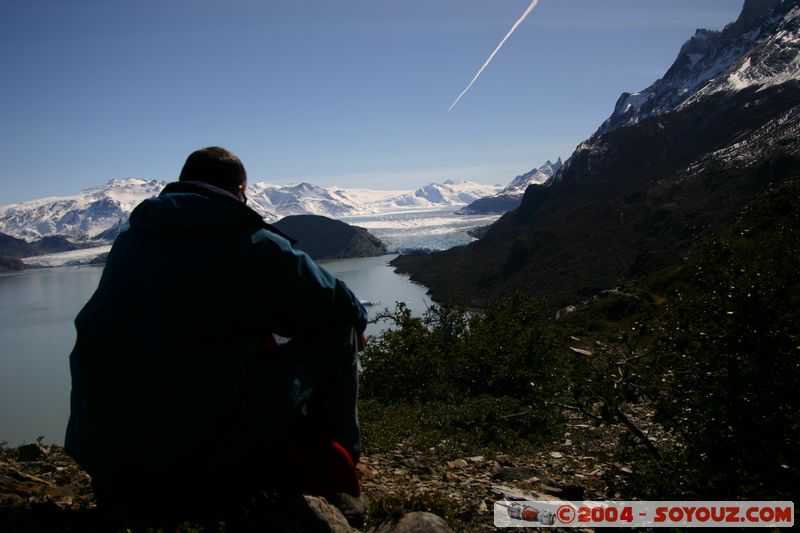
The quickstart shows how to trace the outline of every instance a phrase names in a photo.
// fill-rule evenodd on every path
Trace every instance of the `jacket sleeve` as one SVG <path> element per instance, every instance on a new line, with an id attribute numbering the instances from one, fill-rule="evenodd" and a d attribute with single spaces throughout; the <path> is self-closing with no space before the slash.
<path id="1" fill-rule="evenodd" d="M 293 337 L 299 333 L 338 325 L 354 327 L 358 333 L 363 333 L 367 326 L 368 316 L 364 307 L 349 288 L 329 272 L 318 265 L 304 252 L 294 249 L 286 239 L 267 230 L 262 230 L 253 236 L 259 249 L 259 258 L 264 261 L 264 273 L 272 277 L 268 281 L 269 297 L 274 303 L 275 313 L 272 318 L 275 329 L 274 333 L 287 337 Z"/>

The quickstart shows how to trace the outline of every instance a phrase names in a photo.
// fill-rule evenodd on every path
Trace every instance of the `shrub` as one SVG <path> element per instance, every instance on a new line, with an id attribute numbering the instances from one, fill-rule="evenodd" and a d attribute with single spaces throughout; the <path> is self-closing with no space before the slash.
<path id="1" fill-rule="evenodd" d="M 421 317 L 413 317 L 408 308 L 400 304 L 392 311 L 385 311 L 379 318 L 391 321 L 395 327 L 383 333 L 371 342 L 363 358 L 364 371 L 361 382 L 361 396 L 374 410 L 379 406 L 394 406 L 392 420 L 389 424 L 379 422 L 384 432 L 399 440 L 404 436 L 399 417 L 418 435 L 424 425 L 436 433 L 432 440 L 457 434 L 475 444 L 508 446 L 517 438 L 529 438 L 533 433 L 542 434 L 553 414 L 547 402 L 567 385 L 561 368 L 557 338 L 543 318 L 541 305 L 516 297 L 498 300 L 481 313 L 456 306 L 435 304 Z M 513 412 L 524 412 L 518 420 L 508 420 L 502 417 Z"/>
<path id="2" fill-rule="evenodd" d="M 673 296 L 657 348 L 661 362 L 651 367 L 650 386 L 657 398 L 657 420 L 674 433 L 680 445 L 657 469 L 653 464 L 643 469 L 651 474 L 640 479 L 634 488 L 645 496 L 759 499 L 794 499 L 800 484 L 800 300 L 798 251 L 787 241 L 770 240 L 769 235 L 756 241 L 741 239 L 732 241 L 716 240 L 701 247 L 692 266 L 692 276 Z"/>
<path id="3" fill-rule="evenodd" d="M 483 312 L 471 312 L 462 307 L 447 305 L 434 305 L 421 317 L 413 317 L 407 307 L 400 303 L 393 312 L 386 311 L 380 317 L 394 322 L 396 328 L 386 331 L 372 342 L 365 354 L 362 395 L 389 403 L 438 400 L 446 401 L 479 395 L 504 396 L 533 400 L 542 399 L 551 392 L 559 377 L 556 337 L 542 317 L 541 306 L 519 298 L 508 298 L 496 302 Z"/>

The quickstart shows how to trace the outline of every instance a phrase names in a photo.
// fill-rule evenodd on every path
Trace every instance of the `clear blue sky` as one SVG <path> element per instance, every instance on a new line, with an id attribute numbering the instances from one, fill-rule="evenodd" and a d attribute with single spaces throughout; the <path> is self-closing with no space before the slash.
<path id="1" fill-rule="evenodd" d="M 52 195 L 70 194 L 120 176 L 175 180 L 187 153 L 202 146 L 221 145 L 240 155 L 252 181 L 297 182 L 382 189 L 413 188 L 432 181 L 462 178 L 487 183 L 504 183 L 549 159 L 565 158 L 608 117 L 620 92 L 641 90 L 663 74 L 673 61 L 682 43 L 698 28 L 720 29 L 738 16 L 742 0 L 542 0 L 451 113 L 447 109 L 528 4 L 528 0 L 1 0 L 0 15 L 0 205 Z"/>

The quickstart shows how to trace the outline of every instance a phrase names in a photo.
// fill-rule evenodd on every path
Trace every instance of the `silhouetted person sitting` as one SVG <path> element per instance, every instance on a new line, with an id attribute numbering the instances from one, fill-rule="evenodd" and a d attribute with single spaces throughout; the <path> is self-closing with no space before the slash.
<path id="1" fill-rule="evenodd" d="M 290 240 L 245 205 L 246 172 L 238 157 L 221 148 L 211 147 L 190 154 L 177 182 L 168 184 L 159 196 L 144 201 L 131 213 L 129 228 L 119 235 L 112 248 L 97 290 L 76 318 L 77 340 L 70 357 L 72 380 L 71 411 L 66 437 L 66 450 L 91 474 L 99 505 L 176 509 L 246 494 L 257 489 L 290 487 L 320 492 L 359 492 L 352 465 L 361 453 L 356 408 L 357 384 L 357 349 L 363 349 L 368 314 L 347 286 L 291 246 Z M 292 339 L 279 347 L 272 334 Z"/>

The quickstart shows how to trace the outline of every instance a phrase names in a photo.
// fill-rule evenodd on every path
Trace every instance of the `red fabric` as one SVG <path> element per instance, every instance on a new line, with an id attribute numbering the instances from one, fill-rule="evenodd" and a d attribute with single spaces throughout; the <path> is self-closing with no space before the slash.
<path id="1" fill-rule="evenodd" d="M 324 432 L 303 416 L 288 439 L 287 462 L 286 476 L 305 490 L 317 495 L 334 496 L 338 493 L 345 492 L 356 497 L 360 496 L 361 487 L 354 461 L 343 446 L 329 438 Z M 261 353 L 267 356 L 273 356 L 278 353 L 279 347 L 272 334 L 268 334 L 264 340 Z"/>
<path id="2" fill-rule="evenodd" d="M 344 447 L 327 437 L 322 431 L 315 427 L 303 416 L 303 421 L 299 424 L 290 442 L 288 453 L 288 460 L 292 479 L 304 489 L 314 494 L 325 496 L 333 496 L 343 491 L 356 497 L 360 496 L 361 487 L 354 461 Z"/>

